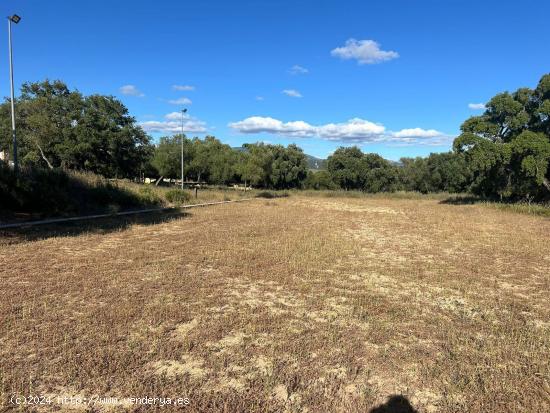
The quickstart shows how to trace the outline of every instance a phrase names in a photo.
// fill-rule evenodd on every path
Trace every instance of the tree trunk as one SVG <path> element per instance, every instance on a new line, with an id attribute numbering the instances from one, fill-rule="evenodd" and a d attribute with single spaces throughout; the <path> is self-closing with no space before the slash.
<path id="1" fill-rule="evenodd" d="M 164 176 L 160 176 L 158 180 L 156 181 L 155 186 L 158 186 L 161 181 L 162 181 L 163 177 Z"/>
<path id="2" fill-rule="evenodd" d="M 52 165 L 46 157 L 40 145 L 36 144 L 40 152 L 42 159 L 46 162 L 48 167 L 52 170 L 54 169 Z"/>
<path id="3" fill-rule="evenodd" d="M 550 191 L 550 181 L 545 177 L 547 176 L 543 176 L 542 181 L 543 186 L 549 191 Z M 537 165 L 536 167 L 536 172 L 537 176 L 539 172 L 539 169 Z"/>

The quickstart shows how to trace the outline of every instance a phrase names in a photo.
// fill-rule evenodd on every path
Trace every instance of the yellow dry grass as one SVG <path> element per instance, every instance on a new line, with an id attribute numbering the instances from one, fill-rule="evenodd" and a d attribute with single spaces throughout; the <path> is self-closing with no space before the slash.
<path id="1" fill-rule="evenodd" d="M 130 224 L 116 230 L 14 242 L 13 236 L 0 247 L 0 376 L 2 409 L 19 410 L 9 399 L 13 395 L 189 398 L 188 412 L 365 412 L 383 403 L 390 395 L 401 394 L 420 412 L 493 412 L 546 411 L 550 410 L 550 220 L 473 205 L 442 205 L 436 200 L 320 198 L 294 196 L 285 199 L 263 200 L 192 210 L 189 215 L 151 225 Z M 75 406 L 62 405 L 55 400 L 50 404 L 23 407 L 29 411 L 119 411 L 172 410 L 157 405 L 147 408 L 124 401 Z"/>

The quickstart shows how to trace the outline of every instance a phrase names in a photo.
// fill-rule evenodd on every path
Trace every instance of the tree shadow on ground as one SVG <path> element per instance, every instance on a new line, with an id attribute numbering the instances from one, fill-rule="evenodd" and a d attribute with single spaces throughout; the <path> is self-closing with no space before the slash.
<path id="1" fill-rule="evenodd" d="M 380 405 L 369 410 L 369 413 L 419 413 L 410 403 L 407 398 L 401 395 L 393 395 L 388 398 L 387 402 Z"/>
<path id="2" fill-rule="evenodd" d="M 439 203 L 441 204 L 454 205 L 470 205 L 483 202 L 487 201 L 477 196 L 463 195 L 455 195 L 457 196 L 452 196 L 440 201 Z"/>
<path id="3" fill-rule="evenodd" d="M 190 212 L 173 211 L 155 212 L 124 216 L 117 216 L 86 220 L 25 227 L 20 228 L 0 229 L 0 245 L 4 245 L 15 244 L 23 242 L 39 240 L 55 237 L 74 237 L 85 233 L 90 234 L 106 234 L 127 229 L 133 225 L 154 225 L 190 216 Z"/>

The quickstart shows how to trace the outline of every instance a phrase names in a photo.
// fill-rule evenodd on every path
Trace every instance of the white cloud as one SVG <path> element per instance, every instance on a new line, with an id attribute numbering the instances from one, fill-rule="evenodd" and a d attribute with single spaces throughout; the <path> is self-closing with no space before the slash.
<path id="1" fill-rule="evenodd" d="M 299 91 L 292 89 L 286 89 L 282 91 L 282 93 L 288 96 L 296 98 L 300 98 L 303 97 Z"/>
<path id="2" fill-rule="evenodd" d="M 469 109 L 476 110 L 485 110 L 486 108 L 485 104 L 481 103 L 469 103 L 468 105 Z"/>
<path id="3" fill-rule="evenodd" d="M 287 136 L 306 137 L 314 136 L 314 127 L 302 121 L 282 123 L 282 121 L 269 117 L 253 116 L 238 122 L 230 123 L 229 126 L 234 129 L 247 134 L 267 132 L 265 133 L 279 134 Z"/>
<path id="4" fill-rule="evenodd" d="M 399 57 L 398 53 L 394 51 L 385 51 L 380 49 L 380 45 L 375 41 L 371 40 L 358 40 L 351 38 L 346 41 L 345 46 L 336 48 L 331 51 L 331 55 L 345 60 L 352 59 L 357 60 L 359 64 L 375 64 L 394 59 Z"/>
<path id="5" fill-rule="evenodd" d="M 141 122 L 140 125 L 147 133 L 155 133 L 174 134 L 181 133 L 182 127 L 182 112 L 171 112 L 164 116 L 165 120 L 161 121 L 149 121 Z M 186 112 L 183 116 L 183 130 L 187 133 L 203 133 L 207 131 L 207 127 L 206 123 L 190 116 Z"/>
<path id="6" fill-rule="evenodd" d="M 403 129 L 397 132 L 393 132 L 393 136 L 397 138 L 430 138 L 442 136 L 442 133 L 436 130 L 432 129 L 427 130 L 420 128 L 411 128 L 409 129 Z"/>
<path id="7" fill-rule="evenodd" d="M 134 85 L 125 85 L 121 87 L 120 86 L 119 90 L 121 94 L 129 96 L 144 97 L 145 95 Z"/>
<path id="8" fill-rule="evenodd" d="M 191 91 L 195 90 L 195 87 L 190 85 L 173 85 L 172 88 L 177 91 Z"/>
<path id="9" fill-rule="evenodd" d="M 333 123 L 317 127 L 319 137 L 329 140 L 338 141 L 365 142 L 372 142 L 382 140 L 385 132 L 385 127 L 382 125 L 358 118 L 354 118 L 347 121 L 347 122 L 335 124 Z"/>
<path id="10" fill-rule="evenodd" d="M 263 101 L 266 99 L 262 96 L 256 96 L 256 98 L 254 98 L 258 101 Z"/>
<path id="11" fill-rule="evenodd" d="M 178 111 L 174 111 L 169 113 L 164 116 L 166 120 L 171 120 L 175 121 L 176 120 L 181 122 L 182 116 L 182 112 Z M 183 120 L 192 118 L 187 114 L 187 113 L 183 113 Z"/>
<path id="12" fill-rule="evenodd" d="M 303 121 L 284 122 L 270 117 L 253 116 L 238 122 L 230 123 L 229 127 L 241 133 L 247 134 L 266 133 L 283 136 L 302 138 L 317 138 L 348 143 L 359 143 L 382 142 L 401 144 L 414 144 L 441 145 L 449 142 L 450 137 L 438 131 L 431 129 L 427 130 L 419 128 L 404 129 L 396 132 L 388 131 L 383 125 L 358 118 L 354 118 L 342 123 L 332 123 L 315 126 Z"/>
<path id="13" fill-rule="evenodd" d="M 293 75 L 307 74 L 309 71 L 308 69 L 299 65 L 295 65 L 291 67 L 288 72 Z"/>
<path id="14" fill-rule="evenodd" d="M 410 128 L 409 129 L 405 129 L 395 132 L 391 132 L 388 138 L 388 142 L 396 143 L 400 145 L 409 145 L 418 144 L 434 146 L 449 144 L 452 140 L 452 137 L 434 129 Z"/>
<path id="15" fill-rule="evenodd" d="M 168 103 L 176 105 L 187 105 L 192 104 L 192 101 L 189 99 L 185 97 L 181 97 L 181 98 L 170 100 L 169 99 Z"/>

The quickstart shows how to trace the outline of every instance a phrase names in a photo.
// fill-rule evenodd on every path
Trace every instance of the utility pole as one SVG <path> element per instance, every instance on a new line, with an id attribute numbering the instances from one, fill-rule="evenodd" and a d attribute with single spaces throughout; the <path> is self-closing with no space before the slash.
<path id="1" fill-rule="evenodd" d="M 181 120 L 181 190 L 185 189 L 184 188 L 184 116 L 187 111 L 187 109 L 182 109 L 181 112 L 182 113 Z"/>
<path id="2" fill-rule="evenodd" d="M 17 175 L 18 169 L 17 145 L 16 132 L 15 116 L 14 89 L 13 62 L 12 43 L 12 33 L 11 26 L 12 22 L 16 24 L 21 20 L 20 16 L 15 14 L 8 17 L 8 30 L 9 52 L 10 78 L 11 102 L 11 118 L 12 128 L 13 150 L 13 155 L 14 171 Z"/>

